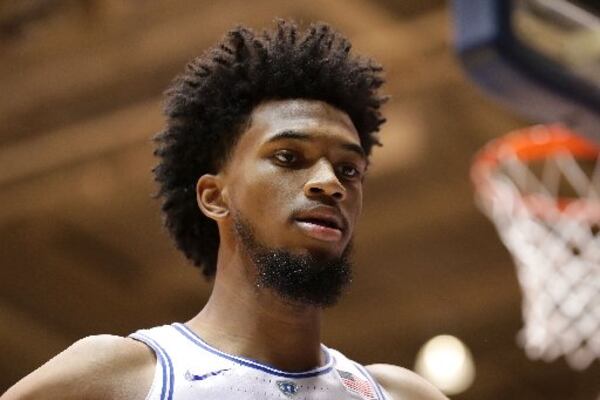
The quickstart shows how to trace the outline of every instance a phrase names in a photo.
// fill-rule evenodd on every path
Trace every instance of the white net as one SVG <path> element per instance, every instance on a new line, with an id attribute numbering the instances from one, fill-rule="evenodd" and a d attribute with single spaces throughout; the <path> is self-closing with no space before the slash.
<path id="1" fill-rule="evenodd" d="M 600 159 L 597 153 L 593 158 L 577 159 L 569 149 L 556 146 L 542 157 L 529 150 L 529 156 L 525 157 L 512 146 L 495 145 L 495 162 L 474 169 L 479 203 L 495 225 L 503 242 L 513 255 L 517 269 L 517 276 L 523 292 L 523 312 L 524 326 L 517 338 L 530 358 L 551 361 L 563 355 L 571 367 L 582 370 L 600 357 Z M 538 127 L 526 133 L 533 139 L 531 146 L 543 146 L 545 140 L 555 140 L 548 128 Z"/>

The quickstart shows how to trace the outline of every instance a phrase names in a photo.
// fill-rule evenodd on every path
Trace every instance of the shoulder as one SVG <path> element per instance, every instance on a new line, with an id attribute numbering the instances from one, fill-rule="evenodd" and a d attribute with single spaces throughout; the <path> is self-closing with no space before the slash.
<path id="1" fill-rule="evenodd" d="M 437 388 L 415 373 L 407 369 L 398 366 L 387 364 L 373 364 L 365 367 L 369 372 L 386 391 L 391 395 L 394 400 L 398 399 L 409 400 L 448 400 Z"/>
<path id="2" fill-rule="evenodd" d="M 1 400 L 32 399 L 79 399 L 138 398 L 143 399 L 149 391 L 154 374 L 155 360 L 154 353 L 145 345 L 130 338 L 108 335 L 97 335 L 81 339 L 21 380 L 0 398 Z"/>

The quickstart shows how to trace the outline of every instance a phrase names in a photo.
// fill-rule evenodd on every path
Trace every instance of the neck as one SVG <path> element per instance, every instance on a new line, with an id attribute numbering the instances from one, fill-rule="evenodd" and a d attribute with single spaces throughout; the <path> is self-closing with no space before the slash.
<path id="1" fill-rule="evenodd" d="M 285 371 L 305 371 L 322 365 L 320 346 L 321 309 L 315 307 L 295 305 L 287 303 L 269 289 L 260 289 L 255 286 L 255 278 L 241 259 L 236 257 L 228 262 L 224 261 L 219 262 L 213 291 L 209 300 L 203 310 L 186 324 L 207 342 L 222 351 L 252 359 Z"/>

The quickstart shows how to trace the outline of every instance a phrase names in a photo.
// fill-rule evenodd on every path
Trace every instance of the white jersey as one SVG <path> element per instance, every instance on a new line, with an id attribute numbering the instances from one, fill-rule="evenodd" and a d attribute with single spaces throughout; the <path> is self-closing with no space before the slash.
<path id="1" fill-rule="evenodd" d="M 301 372 L 285 372 L 249 359 L 225 353 L 209 345 L 183 324 L 176 323 L 134 332 L 130 337 L 144 343 L 156 353 L 157 362 L 153 381 L 146 400 L 246 400 L 254 399 L 333 400 L 351 399 L 360 400 L 387 400 L 391 399 L 371 376 L 363 366 L 347 358 L 338 351 L 321 346 L 326 365 L 307 371 Z"/>

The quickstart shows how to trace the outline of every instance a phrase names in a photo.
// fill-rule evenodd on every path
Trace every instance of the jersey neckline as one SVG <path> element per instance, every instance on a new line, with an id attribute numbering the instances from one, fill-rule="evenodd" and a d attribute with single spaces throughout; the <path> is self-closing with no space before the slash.
<path id="1" fill-rule="evenodd" d="M 289 378 L 309 378 L 329 372 L 334 366 L 334 360 L 327 347 L 321 344 L 321 348 L 326 360 L 324 365 L 310 370 L 298 372 L 289 372 L 277 369 L 254 360 L 234 355 L 224 352 L 214 347 L 207 343 L 198 335 L 185 325 L 181 323 L 173 323 L 171 326 L 181 334 L 196 345 L 207 351 L 236 363 L 274 375 Z"/>

